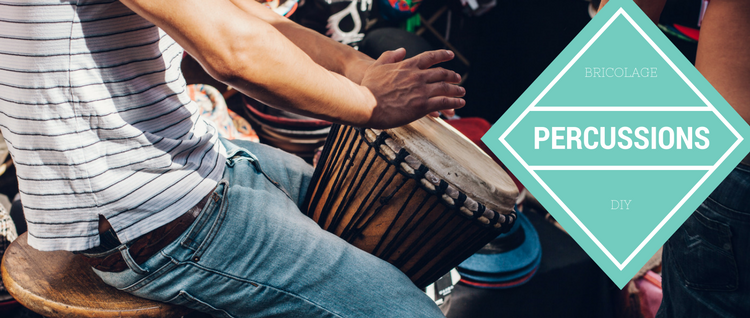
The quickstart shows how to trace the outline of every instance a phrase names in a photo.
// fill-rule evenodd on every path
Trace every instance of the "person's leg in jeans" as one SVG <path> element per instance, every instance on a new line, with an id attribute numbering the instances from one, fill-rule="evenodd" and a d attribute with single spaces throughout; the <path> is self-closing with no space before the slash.
<path id="1" fill-rule="evenodd" d="M 750 166 L 739 165 L 664 245 L 662 274 L 663 298 L 657 317 L 750 317 Z"/>
<path id="2" fill-rule="evenodd" d="M 257 157 L 262 173 L 252 159 L 241 152 L 229 159 L 224 178 L 215 195 L 191 228 L 174 243 L 141 266 L 150 272 L 140 276 L 129 270 L 119 273 L 100 273 L 107 283 L 139 296 L 183 305 L 222 317 L 443 317 L 438 307 L 402 273 L 391 265 L 356 248 L 324 230 L 299 211 L 298 205 L 303 199 L 312 170 L 301 160 L 264 145 L 239 143 Z M 264 176 L 263 171 L 289 193 L 291 199 Z"/>
<path id="3" fill-rule="evenodd" d="M 741 165 L 736 168 L 673 236 L 665 243 L 663 257 L 663 302 L 656 317 L 750 317 L 750 167 Z M 695 65 L 703 75 L 746 121 L 750 120 L 750 39 L 750 0 L 711 0 L 702 24 Z"/>

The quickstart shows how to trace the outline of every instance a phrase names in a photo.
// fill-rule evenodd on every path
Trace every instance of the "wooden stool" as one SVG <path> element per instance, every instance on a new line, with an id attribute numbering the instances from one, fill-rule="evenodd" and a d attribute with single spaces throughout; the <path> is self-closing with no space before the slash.
<path id="1" fill-rule="evenodd" d="M 10 294 L 24 306 L 47 317 L 179 317 L 191 311 L 185 308 L 144 299 L 134 296 L 107 285 L 97 276 L 86 262 L 77 256 L 67 251 L 42 252 L 28 246 L 26 232 L 15 240 L 6 251 L 2 261 L 2 280 Z"/>

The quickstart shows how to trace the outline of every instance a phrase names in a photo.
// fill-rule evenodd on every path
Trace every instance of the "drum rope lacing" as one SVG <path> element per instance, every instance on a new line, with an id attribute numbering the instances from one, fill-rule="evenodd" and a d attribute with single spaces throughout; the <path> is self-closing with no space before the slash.
<path id="1" fill-rule="evenodd" d="M 416 181 L 395 216 L 371 253 L 383 259 L 390 260 L 393 265 L 400 268 L 408 263 L 417 253 L 425 252 L 405 274 L 412 276 L 444 251 L 440 248 L 460 239 L 466 242 L 460 250 L 470 251 L 487 234 L 477 231 L 469 237 L 460 237 L 474 225 L 491 228 L 495 236 L 511 229 L 516 217 L 513 211 L 506 216 L 490 209 L 472 199 L 433 173 L 406 150 L 401 147 L 385 132 L 376 133 L 371 130 L 334 125 L 313 178 L 323 184 L 332 184 L 321 210 L 319 206 L 325 191 L 310 191 L 307 198 L 308 216 L 312 218 L 316 210 L 321 212 L 317 219 L 320 226 L 331 231 L 338 229 L 355 198 L 354 193 L 358 193 L 376 161 L 380 158 L 387 163 L 387 167 L 380 171 L 374 183 L 365 185 L 366 194 L 339 236 L 350 243 L 357 240 L 394 196 L 411 180 Z M 405 209 L 413 199 L 419 188 L 431 194 L 422 199 L 415 211 L 402 220 Z M 446 259 L 446 264 L 456 263 L 468 256 L 461 253 Z M 402 246 L 413 232 L 421 226 L 421 233 L 406 246 Z M 437 216 L 430 214 L 441 202 L 445 208 Z M 457 215 L 474 221 L 455 224 L 454 219 Z M 449 226 L 455 226 L 446 236 L 435 237 Z M 397 184 L 391 185 L 397 175 L 407 176 Z M 391 236 L 395 223 L 403 221 L 401 227 Z M 343 192 L 343 197 L 337 202 L 338 195 L 331 194 Z M 347 177 L 356 165 L 351 180 Z M 435 219 L 427 220 L 429 214 Z M 390 259 L 398 252 L 396 259 Z M 369 146 L 362 148 L 364 142 Z M 444 269 L 436 268 L 436 272 Z"/>
<path id="2" fill-rule="evenodd" d="M 437 193 L 436 190 L 441 188 L 441 197 L 449 207 L 460 210 L 465 217 L 473 218 L 486 225 L 492 226 L 496 228 L 501 228 L 507 225 L 512 225 L 516 217 L 514 212 L 504 215 L 495 211 L 472 199 L 439 177 L 434 173 L 425 167 L 419 159 L 407 153 L 402 161 L 396 160 L 398 154 L 405 150 L 384 131 L 377 130 L 359 129 L 365 140 L 372 139 L 378 140 L 383 139 L 382 143 L 373 142 L 371 145 L 381 150 L 380 154 L 387 160 L 400 167 L 408 176 L 419 180 L 424 189 L 432 193 Z M 416 171 L 424 167 L 428 170 L 422 175 L 417 175 Z M 377 135 L 373 139 L 372 135 Z M 368 136 L 369 133 L 373 134 Z"/>

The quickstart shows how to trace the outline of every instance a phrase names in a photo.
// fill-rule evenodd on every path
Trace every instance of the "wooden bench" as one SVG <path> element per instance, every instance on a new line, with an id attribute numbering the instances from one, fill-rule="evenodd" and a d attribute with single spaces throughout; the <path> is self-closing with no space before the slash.
<path id="1" fill-rule="evenodd" d="M 93 271 L 87 263 L 72 253 L 64 251 L 42 252 L 30 247 L 27 242 L 27 233 L 24 233 L 15 240 L 6 251 L 2 261 L 2 280 L 10 294 L 24 306 L 46 317 L 172 317 L 179 317 L 191 312 L 185 308 L 143 299 L 118 290 L 105 284 Z"/>

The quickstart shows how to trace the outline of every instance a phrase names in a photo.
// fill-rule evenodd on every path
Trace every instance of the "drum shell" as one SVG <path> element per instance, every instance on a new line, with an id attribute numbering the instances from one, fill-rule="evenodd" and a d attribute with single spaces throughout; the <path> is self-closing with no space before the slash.
<path id="1" fill-rule="evenodd" d="M 306 204 L 307 214 L 323 228 L 339 236 L 361 249 L 389 262 L 404 272 L 418 286 L 423 287 L 433 282 L 497 236 L 500 232 L 495 228 L 485 225 L 446 202 L 439 190 L 433 190 L 423 185 L 419 173 L 411 175 L 371 145 L 360 130 L 344 126 L 333 128 L 310 188 Z"/>

